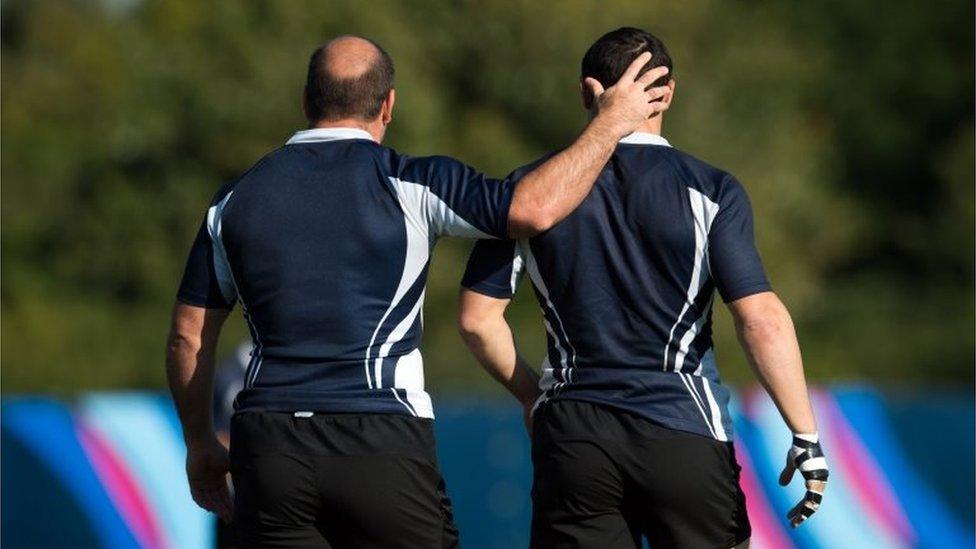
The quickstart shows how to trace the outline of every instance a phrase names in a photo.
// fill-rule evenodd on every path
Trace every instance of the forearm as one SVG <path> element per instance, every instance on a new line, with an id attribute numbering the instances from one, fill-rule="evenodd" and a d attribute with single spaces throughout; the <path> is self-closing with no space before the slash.
<path id="1" fill-rule="evenodd" d="M 484 322 L 475 327 L 462 330 L 462 337 L 470 350 L 485 370 L 524 405 L 532 405 L 539 395 L 538 376 L 518 354 L 511 329 L 505 320 L 501 318 L 490 322 Z"/>
<path id="2" fill-rule="evenodd" d="M 815 418 L 810 404 L 800 351 L 793 323 L 787 310 L 778 299 L 774 297 L 765 301 L 761 311 L 736 320 L 738 337 L 757 378 L 770 395 L 788 426 L 795 433 L 816 433 L 817 429 Z"/>
<path id="3" fill-rule="evenodd" d="M 219 313 L 188 313 L 186 305 L 177 305 L 171 330 L 167 341 L 166 366 L 168 383 L 182 426 L 184 438 L 188 446 L 209 440 L 214 437 L 213 416 L 213 391 L 216 345 L 220 327 L 207 327 L 208 322 L 202 317 Z"/>
<path id="4" fill-rule="evenodd" d="M 530 237 L 546 230 L 566 217 L 586 198 L 599 174 L 610 158 L 622 133 L 612 122 L 596 117 L 588 125 L 584 131 L 571 146 L 557 154 L 528 174 L 517 184 L 510 210 L 509 234 L 514 238 Z"/>

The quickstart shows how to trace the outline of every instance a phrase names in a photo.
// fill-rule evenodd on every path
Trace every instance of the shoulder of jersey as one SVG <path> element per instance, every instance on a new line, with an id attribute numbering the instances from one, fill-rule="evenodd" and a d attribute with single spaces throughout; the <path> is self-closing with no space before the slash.
<path id="1" fill-rule="evenodd" d="M 655 151 L 661 154 L 662 160 L 674 171 L 702 184 L 714 185 L 717 190 L 733 178 L 731 174 L 685 151 L 672 147 L 654 147 Z"/>

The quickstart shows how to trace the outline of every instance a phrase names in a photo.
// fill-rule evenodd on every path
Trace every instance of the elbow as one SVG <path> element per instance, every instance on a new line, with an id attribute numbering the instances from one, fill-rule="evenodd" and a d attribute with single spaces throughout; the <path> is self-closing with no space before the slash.
<path id="1" fill-rule="evenodd" d="M 201 341 L 197 338 L 193 338 L 186 334 L 175 331 L 171 331 L 167 339 L 167 355 L 172 357 L 176 356 L 193 355 L 197 354 L 201 348 Z"/>
<path id="2" fill-rule="evenodd" d="M 473 315 L 461 313 L 458 318 L 457 326 L 458 332 L 465 342 L 470 342 L 479 340 L 485 331 L 484 324 L 484 320 Z"/>
<path id="3" fill-rule="evenodd" d="M 738 332 L 749 341 L 768 341 L 776 339 L 783 330 L 783 326 L 776 319 L 768 317 L 755 318 L 745 319 L 738 324 Z"/>
<path id="4" fill-rule="evenodd" d="M 770 308 L 756 314 L 744 316 L 736 322 L 740 336 L 746 340 L 755 343 L 762 343 L 775 341 L 793 333 L 792 321 L 783 308 Z"/>
<path id="5" fill-rule="evenodd" d="M 537 235 L 549 230 L 558 223 L 558 218 L 546 208 L 541 207 L 531 208 L 519 207 L 513 203 L 509 213 L 509 220 L 508 224 L 509 236 L 513 238 L 529 238 Z"/>
<path id="6" fill-rule="evenodd" d="M 482 314 L 462 311 L 458 318 L 457 328 L 461 337 L 469 347 L 474 346 L 478 346 L 487 339 L 488 335 L 495 325 L 495 321 L 491 318 Z"/>

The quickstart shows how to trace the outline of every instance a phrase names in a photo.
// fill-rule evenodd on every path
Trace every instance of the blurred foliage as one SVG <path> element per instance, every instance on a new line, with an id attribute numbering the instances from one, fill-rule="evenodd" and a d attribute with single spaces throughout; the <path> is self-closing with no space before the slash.
<path id="1" fill-rule="evenodd" d="M 546 1 L 199 2 L 189 1 L 4 1 L 0 6 L 0 106 L 2 198 L 2 390 L 54 391 L 163 385 L 162 351 L 172 299 L 194 231 L 214 190 L 303 126 L 299 97 L 308 55 L 315 46 L 338 33 L 359 33 L 376 39 L 392 54 L 397 66 L 398 111 L 386 144 L 412 154 L 450 154 L 498 176 L 570 141 L 585 121 L 577 92 L 578 61 L 589 44 L 604 31 L 624 25 L 645 27 L 663 37 L 675 59 L 676 97 L 664 130 L 671 143 L 737 175 L 748 188 L 756 211 L 758 238 L 772 281 L 795 315 L 810 375 L 817 379 L 865 379 L 875 382 L 973 382 L 974 340 L 974 3 L 939 0 L 920 5 L 903 1 L 748 2 Z M 471 243 L 446 239 L 436 250 L 426 309 L 425 353 L 429 385 L 435 391 L 463 386 L 497 390 L 463 349 L 454 327 L 457 285 Z M 535 361 L 542 357 L 543 335 L 533 297 L 522 289 L 510 314 L 524 352 Z M 717 314 L 717 350 L 726 378 L 741 382 L 748 374 L 724 311 Z M 225 350 L 245 336 L 239 314 L 226 330 Z"/>

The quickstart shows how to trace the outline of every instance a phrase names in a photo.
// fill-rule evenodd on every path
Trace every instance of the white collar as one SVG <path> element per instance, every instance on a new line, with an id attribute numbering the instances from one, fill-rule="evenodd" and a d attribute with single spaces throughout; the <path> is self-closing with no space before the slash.
<path id="1" fill-rule="evenodd" d="M 325 142 L 330 141 L 354 139 L 366 139 L 375 141 L 371 134 L 362 129 L 341 127 L 331 127 L 329 128 L 314 128 L 306 130 L 297 131 L 286 143 L 286 145 L 306 143 Z"/>
<path id="2" fill-rule="evenodd" d="M 670 147 L 671 145 L 666 139 L 659 135 L 645 132 L 635 132 L 626 136 L 618 142 L 625 144 L 656 145 Z"/>

